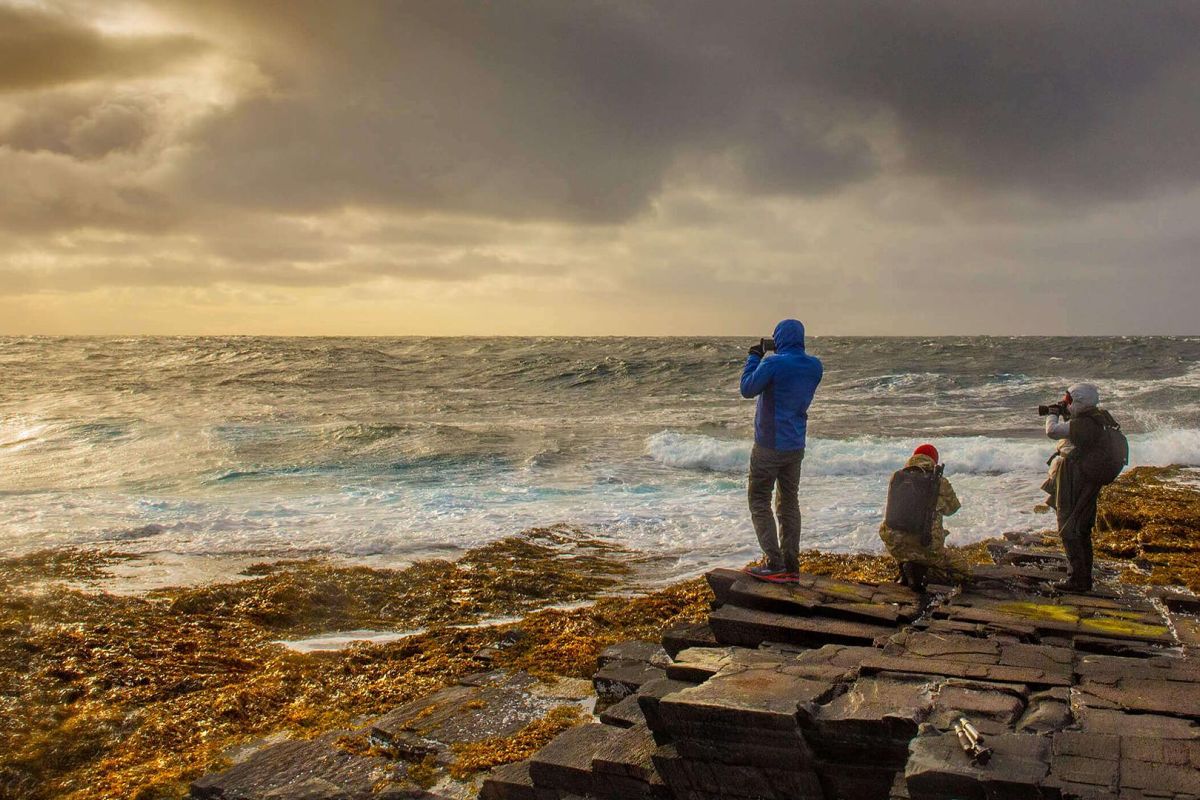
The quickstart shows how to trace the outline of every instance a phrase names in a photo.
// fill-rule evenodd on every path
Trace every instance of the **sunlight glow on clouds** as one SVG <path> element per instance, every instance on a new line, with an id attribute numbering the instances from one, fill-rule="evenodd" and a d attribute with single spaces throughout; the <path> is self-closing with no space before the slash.
<path id="1" fill-rule="evenodd" d="M 591 4 L 323 1 L 0 2 L 0 333 L 742 333 L 759 331 L 780 315 L 801 315 L 816 333 L 1193 333 L 1198 282 L 1194 220 L 1200 210 L 1199 8 L 1185 2 L 1138 7 L 1098 0 L 1087 9 L 1041 2 L 756 4 L 752 12 L 723 2 Z"/>

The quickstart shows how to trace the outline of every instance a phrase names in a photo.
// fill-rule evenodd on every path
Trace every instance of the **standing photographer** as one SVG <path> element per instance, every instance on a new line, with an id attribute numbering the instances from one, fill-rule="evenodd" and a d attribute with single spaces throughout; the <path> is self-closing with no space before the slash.
<path id="1" fill-rule="evenodd" d="M 1127 461 L 1128 449 L 1119 426 L 1108 411 L 1099 408 L 1099 391 L 1093 384 L 1082 383 L 1071 386 L 1058 404 L 1039 408 L 1039 412 L 1047 414 L 1045 432 L 1051 439 L 1067 441 L 1058 449 L 1063 462 L 1057 465 L 1051 487 L 1060 535 L 1068 560 L 1068 579 L 1054 587 L 1067 592 L 1086 592 L 1092 589 L 1093 546 L 1091 536 L 1097 513 L 1097 503 L 1101 487 L 1113 480 Z"/>
<path id="2" fill-rule="evenodd" d="M 755 531 L 765 559 L 747 571 L 754 576 L 765 580 L 784 581 L 798 577 L 801 516 L 798 499 L 799 478 L 806 445 L 807 412 L 823 373 L 822 361 L 805 353 L 804 328 L 801 322 L 791 319 L 780 322 L 775 328 L 772 340 L 764 340 L 751 348 L 741 376 L 740 391 L 746 399 L 758 397 L 755 419 L 755 442 L 751 455 L 748 486 L 748 500 Z M 772 492 L 777 483 L 775 510 L 778 515 L 778 527 L 771 506 Z M 768 358 L 764 353 L 773 347 L 776 353 Z"/>

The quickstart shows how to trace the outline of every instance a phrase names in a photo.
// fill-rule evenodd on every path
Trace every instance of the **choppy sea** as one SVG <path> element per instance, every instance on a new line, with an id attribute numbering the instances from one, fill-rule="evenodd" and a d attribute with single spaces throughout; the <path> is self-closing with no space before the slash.
<path id="1" fill-rule="evenodd" d="M 750 338 L 398 338 L 38 338 L 0 338 L 0 553 L 11 554 L 71 544 L 157 554 L 158 563 L 216 578 L 244 558 L 328 554 L 380 565 L 453 553 L 534 526 L 567 523 L 660 556 L 663 579 L 694 573 L 712 564 L 746 561 L 755 554 L 744 489 L 755 406 L 738 395 L 738 379 Z M 1133 463 L 1200 465 L 1200 338 L 961 338 L 812 338 L 808 350 L 825 361 L 826 375 L 812 408 L 801 492 L 805 546 L 841 551 L 874 550 L 887 478 L 921 440 L 937 444 L 964 508 L 947 522 L 952 542 L 967 542 L 1009 531 L 1045 528 L 1050 518 L 1034 512 L 1050 444 L 1034 407 L 1058 398 L 1067 384 L 1086 379 L 1101 386 L 1102 400 L 1131 434 Z"/>

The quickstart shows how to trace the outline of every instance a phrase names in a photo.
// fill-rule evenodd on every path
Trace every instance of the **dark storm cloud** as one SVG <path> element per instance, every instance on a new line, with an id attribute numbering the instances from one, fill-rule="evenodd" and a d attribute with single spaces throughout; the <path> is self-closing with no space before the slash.
<path id="1" fill-rule="evenodd" d="M 1193 2 L 1132 3 L 1121 0 L 988 2 L 890 3 L 833 3 L 800 11 L 794 27 L 805 32 L 795 48 L 778 41 L 788 75 L 799 81 L 817 81 L 839 95 L 880 106 L 895 115 L 910 163 L 925 172 L 962 176 L 982 184 L 1009 185 L 1052 196 L 1113 195 L 1166 183 L 1190 183 L 1200 176 L 1197 141 L 1200 125 L 1196 78 L 1200 76 L 1200 6 Z"/>
<path id="2" fill-rule="evenodd" d="M 39 89 L 61 84 L 115 77 L 143 76 L 156 73 L 175 61 L 202 52 L 205 48 L 197 39 L 181 35 L 124 37 L 106 36 L 84 23 L 63 13 L 0 5 L 0 92 Z"/>
<path id="3" fill-rule="evenodd" d="M 190 185 L 225 201 L 300 209 L 372 204 L 517 218 L 552 217 L 591 222 L 621 222 L 645 208 L 684 156 L 719 156 L 735 166 L 745 191 L 802 195 L 829 192 L 882 170 L 879 154 L 894 136 L 901 150 L 900 168 L 987 188 L 1010 188 L 1078 203 L 1195 182 L 1200 173 L 1200 113 L 1195 90 L 1200 72 L 1200 5 L 1184 2 L 958 2 L 684 3 L 514 2 L 481 4 L 430 0 L 423 2 L 202 4 L 181 9 L 203 23 L 271 39 L 259 63 L 277 81 L 277 91 L 254 98 L 202 130 Z"/>
<path id="4" fill-rule="evenodd" d="M 640 212 L 659 190 L 676 157 L 691 152 L 726 153 L 742 164 L 752 185 L 803 193 L 825 191 L 869 172 L 870 155 L 859 140 L 828 142 L 825 120 L 807 121 L 790 106 L 793 99 L 754 85 L 754 75 L 719 52 L 698 49 L 672 34 L 670 13 L 636 5 L 548 3 L 522 4 L 382 3 L 332 22 L 328 4 L 293 7 L 282 35 L 288 44 L 272 50 L 266 61 L 284 90 L 250 100 L 232 114 L 215 120 L 197 136 L 204 167 L 193 184 L 224 200 L 311 209 L 350 203 L 384 204 L 515 218 L 545 217 L 590 222 L 618 222 Z M 228 13 L 267 32 L 272 15 L 260 6 L 244 14 L 238 6 Z M 306 33 L 315 29 L 332 32 L 315 39 Z M 766 137 L 760 149 L 751 140 L 760 133 Z"/>

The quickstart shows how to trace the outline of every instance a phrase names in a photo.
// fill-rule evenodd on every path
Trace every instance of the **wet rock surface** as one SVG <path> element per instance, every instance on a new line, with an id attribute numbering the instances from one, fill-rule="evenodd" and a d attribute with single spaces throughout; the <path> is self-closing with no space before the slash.
<path id="1" fill-rule="evenodd" d="M 1196 650 L 1197 605 L 1187 593 L 1103 583 L 1090 595 L 1057 595 L 1048 586 L 1062 574 L 1062 560 L 1034 540 L 994 544 L 995 565 L 978 568 L 967 587 L 921 598 L 903 587 L 805 575 L 797 585 L 755 582 L 736 570 L 715 570 L 707 577 L 717 599 L 706 622 L 674 627 L 659 641 L 629 641 L 602 650 L 592 679 L 598 715 L 557 735 L 527 759 L 496 767 L 483 779 L 477 795 L 484 800 L 570 800 L 577 798 L 832 800 L 949 800 L 953 798 L 1163 798 L 1200 800 L 1200 650 Z M 465 797 L 473 785 L 429 782 L 426 770 L 433 763 L 447 770 L 464 746 L 519 737 L 560 704 L 581 701 L 581 686 L 554 688 L 523 672 L 495 671 L 473 675 L 340 735 L 272 744 L 226 770 L 195 782 L 191 795 L 216 800 L 266 800 L 270 798 Z M 957 730 L 965 718 L 981 736 L 986 758 L 966 753 Z"/>
<path id="2" fill-rule="evenodd" d="M 798 585 L 762 583 L 725 568 L 706 576 L 716 598 L 707 625 L 669 631 L 663 640 L 668 660 L 645 642 L 614 648 L 602 658 L 596 682 L 620 683 L 625 694 L 596 724 L 562 734 L 522 766 L 507 765 L 485 781 L 481 797 L 562 800 L 569 797 L 779 798 L 949 800 L 953 798 L 1200 798 L 1200 654 L 1193 637 L 1200 604 L 1184 593 L 1102 583 L 1089 595 L 1056 595 L 1049 585 L 1062 577 L 1063 558 L 1036 539 L 1015 537 L 992 547 L 997 564 L 979 568 L 966 587 L 923 598 L 901 587 L 804 575 Z M 966 753 L 955 727 L 965 718 L 982 737 L 985 757 Z"/>
<path id="3" fill-rule="evenodd" d="M 359 728 L 304 741 L 284 741 L 251 751 L 245 759 L 224 771 L 203 777 L 192 784 L 190 794 L 198 800 L 361 800 L 384 798 L 437 798 L 463 796 L 465 785 L 437 778 L 433 768 L 451 768 L 464 746 L 510 739 L 564 706 L 573 706 L 590 694 L 588 683 L 565 680 L 547 684 L 523 672 L 492 671 L 465 676 L 461 682 L 399 707 Z M 500 786 L 491 790 L 495 797 L 535 797 L 534 785 L 526 764 L 506 765 L 492 776 Z M 588 726 L 616 730 L 607 726 Z"/>
<path id="4" fill-rule="evenodd" d="M 370 798 L 435 797 L 409 778 L 404 764 L 378 755 L 356 755 L 338 746 L 341 734 L 331 734 L 312 741 L 287 741 L 265 748 L 246 761 L 222 773 L 205 777 L 192 784 L 191 796 L 200 800 L 247 800 L 259 798 L 266 800 L 366 800 Z"/>

